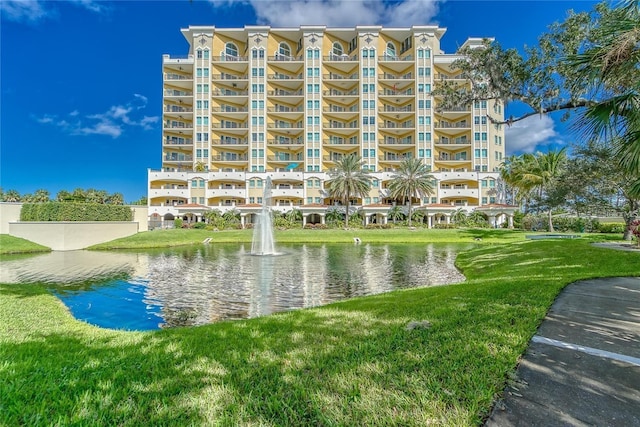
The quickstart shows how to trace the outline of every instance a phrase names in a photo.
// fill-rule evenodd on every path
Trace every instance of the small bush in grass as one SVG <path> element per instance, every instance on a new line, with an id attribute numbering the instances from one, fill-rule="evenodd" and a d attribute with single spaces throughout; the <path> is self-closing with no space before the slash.
<path id="1" fill-rule="evenodd" d="M 600 223 L 598 229 L 599 233 L 624 233 L 625 228 L 625 224 L 623 223 Z"/>
<path id="2" fill-rule="evenodd" d="M 183 227 L 183 222 L 182 218 L 175 218 L 174 221 L 174 228 L 178 229 Z"/>

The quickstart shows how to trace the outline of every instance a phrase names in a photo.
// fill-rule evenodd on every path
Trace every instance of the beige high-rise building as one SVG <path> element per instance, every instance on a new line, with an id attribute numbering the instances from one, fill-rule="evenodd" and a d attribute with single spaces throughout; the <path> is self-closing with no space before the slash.
<path id="1" fill-rule="evenodd" d="M 266 177 L 271 177 L 273 210 L 287 211 L 298 207 L 304 214 L 305 223 L 323 223 L 326 209 L 341 202 L 331 199 L 324 188 L 336 160 L 351 154 L 360 155 L 373 180 L 369 196 L 351 202 L 365 212 L 365 223 L 384 223 L 390 206 L 401 201 L 389 199 L 387 185 L 399 163 L 408 158 L 417 157 L 430 167 L 437 181 L 435 194 L 423 200 L 413 199 L 414 209 L 424 209 L 429 226 L 447 220 L 458 209 L 486 211 L 500 202 L 498 169 L 505 155 L 504 128 L 491 122 L 490 117 L 502 121 L 504 113 L 501 102 L 485 101 L 441 112 L 436 109 L 440 100 L 431 91 L 444 81 L 455 81 L 461 85 L 470 84 L 451 64 L 461 55 L 442 52 L 439 41 L 447 29 L 434 26 L 416 26 L 408 28 L 386 28 L 379 26 L 359 26 L 352 28 L 328 28 L 323 26 L 218 28 L 210 26 L 192 26 L 181 30 L 190 46 L 188 56 L 163 55 L 163 110 L 162 169 L 148 171 L 148 198 L 150 221 L 154 226 L 178 217 L 197 222 L 208 209 L 241 211 L 243 223 L 250 222 L 261 200 Z M 482 39 L 469 38 L 464 46 L 481 46 Z"/>

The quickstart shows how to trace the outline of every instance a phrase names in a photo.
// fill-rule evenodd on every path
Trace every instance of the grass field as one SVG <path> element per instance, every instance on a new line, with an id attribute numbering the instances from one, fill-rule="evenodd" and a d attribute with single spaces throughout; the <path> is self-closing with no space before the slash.
<path id="1" fill-rule="evenodd" d="M 587 278 L 640 274 L 640 253 L 593 247 L 586 239 L 525 241 L 523 233 L 499 234 L 497 229 L 442 234 L 450 239 L 479 239 L 488 244 L 458 255 L 457 264 L 468 278 L 464 283 L 440 287 L 415 289 L 350 300 L 319 308 L 294 311 L 255 319 L 142 333 L 105 330 L 74 320 L 59 300 L 38 284 L 0 286 L 0 425 L 170 425 L 181 426 L 208 425 L 323 425 L 419 425 L 480 426 L 558 292 L 568 283 Z M 353 237 L 339 230 L 331 238 L 349 240 Z M 357 231 L 357 236 L 366 241 L 379 235 Z M 188 235 L 195 242 L 214 233 Z M 284 242 L 288 232 L 281 232 L 276 238 Z M 434 232 L 429 239 L 445 238 Z M 404 238 L 422 233 L 408 231 Z M 413 321 L 418 327 L 406 328 Z"/>

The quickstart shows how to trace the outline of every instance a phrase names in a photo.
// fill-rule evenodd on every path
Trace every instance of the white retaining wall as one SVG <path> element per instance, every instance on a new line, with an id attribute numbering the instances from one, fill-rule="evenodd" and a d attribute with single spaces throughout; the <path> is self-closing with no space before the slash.
<path id="1" fill-rule="evenodd" d="M 68 222 L 9 222 L 9 235 L 22 238 L 56 250 L 62 251 L 83 249 L 92 245 L 132 235 L 138 233 L 138 223 L 132 222 L 107 222 L 93 221 L 89 222 L 72 221 Z"/>

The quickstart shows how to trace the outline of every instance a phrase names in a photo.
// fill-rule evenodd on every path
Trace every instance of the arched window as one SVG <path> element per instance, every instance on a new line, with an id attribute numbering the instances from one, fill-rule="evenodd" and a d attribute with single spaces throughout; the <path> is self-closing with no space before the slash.
<path id="1" fill-rule="evenodd" d="M 278 54 L 279 57 L 290 58 L 291 56 L 291 50 L 289 45 L 285 42 L 281 42 L 279 45 Z"/>
<path id="2" fill-rule="evenodd" d="M 332 54 L 336 56 L 340 56 L 344 53 L 342 45 L 338 42 L 335 42 L 333 43 Z"/>
<path id="3" fill-rule="evenodd" d="M 386 51 L 386 56 L 390 58 L 395 58 L 396 56 L 396 49 L 393 43 L 392 42 L 388 42 L 387 44 Z"/>
<path id="4" fill-rule="evenodd" d="M 236 45 L 234 43 L 228 42 L 225 46 L 225 56 L 236 58 L 238 57 L 238 49 Z"/>

